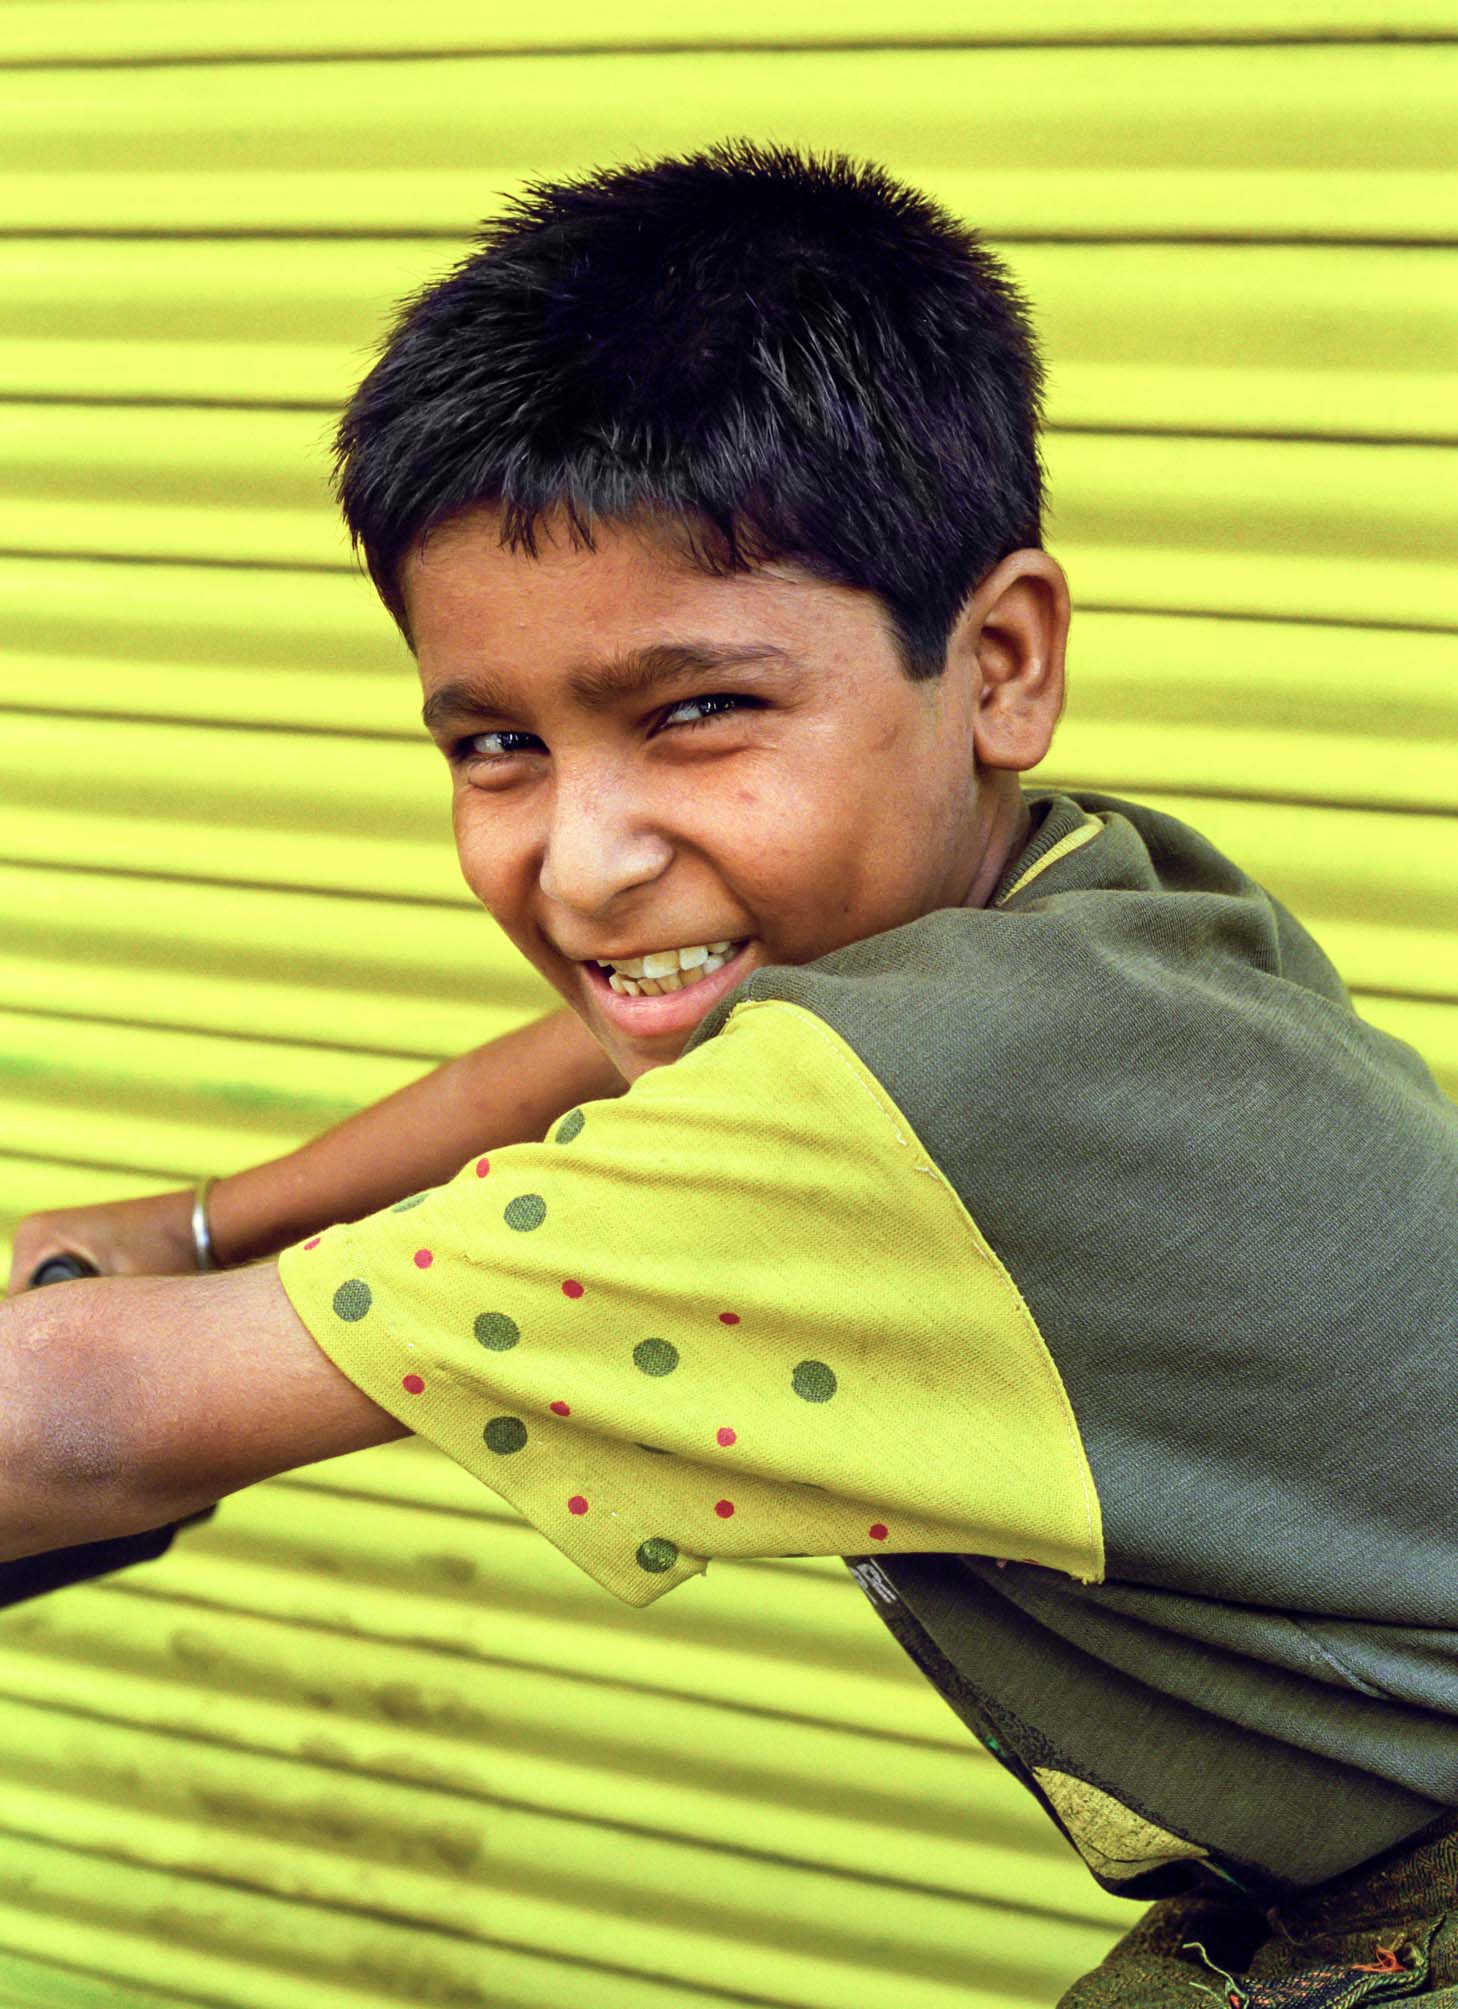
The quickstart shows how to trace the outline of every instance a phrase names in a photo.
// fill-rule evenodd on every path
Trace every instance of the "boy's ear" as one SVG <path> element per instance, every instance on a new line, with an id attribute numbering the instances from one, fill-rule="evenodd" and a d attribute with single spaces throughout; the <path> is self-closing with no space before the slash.
<path id="1" fill-rule="evenodd" d="M 1064 703 L 1066 642 L 1070 618 L 1070 598 L 1066 577 L 1058 563 L 1042 550 L 1030 548 L 1010 553 L 983 579 L 962 611 L 952 637 L 949 670 L 955 665 L 975 680 L 974 741 L 978 763 L 987 768 L 1025 771 L 1045 757 Z"/>

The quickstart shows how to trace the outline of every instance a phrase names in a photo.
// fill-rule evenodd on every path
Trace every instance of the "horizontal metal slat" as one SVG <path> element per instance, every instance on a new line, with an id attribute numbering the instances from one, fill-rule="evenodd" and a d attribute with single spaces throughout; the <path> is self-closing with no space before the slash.
<path id="1" fill-rule="evenodd" d="M 1453 316 L 1454 262 L 1449 251 L 1345 245 L 1028 244 L 1002 247 L 1031 299 L 1050 367 L 1048 411 L 1052 425 L 1453 439 L 1458 335 Z M 471 245 L 393 241 L 157 242 L 19 239 L 0 240 L 0 397 L 341 404 L 371 361 L 399 299 L 449 270 Z"/>
<path id="2" fill-rule="evenodd" d="M 682 1935 L 772 1934 L 766 1980 L 775 2000 L 852 2005 L 855 1990 L 820 1977 L 821 1922 L 856 1901 L 864 1850 L 877 1827 L 910 1822 L 906 1850 L 872 1858 L 878 1931 L 899 1947 L 898 2001 L 951 2002 L 939 1978 L 988 1981 L 1009 1910 L 986 1911 L 963 1882 L 981 1873 L 968 1847 L 1006 1850 L 992 1899 L 1036 1910 L 1048 1989 L 1100 1954 L 1122 1909 L 1087 1885 L 1079 1866 L 897 1653 L 838 1566 L 720 1566 L 667 1616 L 625 1611 L 513 1519 L 440 1515 L 297 1484 L 253 1488 L 143 1571 L 6 1615 L 17 1644 L 0 1683 L 20 1704 L 55 1666 L 59 1708 L 84 1711 L 86 1669 L 120 1659 L 114 1696 L 96 1692 L 105 1723 L 38 1724 L 16 1769 L 6 1825 L 180 1870 L 225 1861 L 230 1881 L 282 1889 L 314 1900 L 329 1894 L 352 1913 L 377 1863 L 418 1927 L 525 1939 L 551 1925 L 551 1891 L 576 1868 L 586 1882 L 580 1901 L 608 1914 L 590 1942 L 599 1958 L 630 1960 L 643 1886 L 673 1892 L 656 1973 L 674 1972 L 673 1945 Z M 716 1848 L 655 1829 L 655 1810 L 670 1819 L 675 1766 L 693 1774 L 735 1829 L 709 1829 Z M 796 1857 L 791 1828 L 761 1828 L 778 1758 L 805 1840 L 833 1825 L 838 1878 Z M 869 1702 L 880 1719 L 839 1804 L 813 1759 L 827 1738 L 858 1752 L 856 1721 Z M 700 1715 L 724 1717 L 725 1696 L 756 1713 L 749 1737 L 696 1728 Z M 220 1857 L 189 1853 L 184 1825 L 201 1817 L 224 1830 Z M 556 1699 L 551 1740 L 534 1747 L 518 1725 Z M 979 1845 L 965 1839 L 987 1794 L 995 1811 Z M 151 1781 L 140 1820 L 129 1778 L 136 1763 Z M 504 1783 L 491 1743 L 523 1752 Z M 852 1958 L 853 1913 L 829 1936 Z M 599 1824 L 612 1821 L 647 1830 L 628 1845 Z M 253 1580 L 258 1623 L 238 1625 Z M 772 1849 L 774 1864 L 721 1851 Z M 476 1877 L 490 1877 L 491 1904 L 480 1904 Z M 176 1686 L 147 1700 L 150 1678 Z M 927 1851 L 917 1894 L 916 1849 Z M 714 1704 L 695 1693 L 707 1675 Z"/>
<path id="3" fill-rule="evenodd" d="M 48 1961 L 33 1960 L 6 1947 L 0 1949 L 0 2009 L 34 2009 L 41 2003 L 48 2009 L 211 2009 L 196 1997 L 183 1997 L 170 1991 L 163 1997 L 152 1988 L 144 1995 L 95 1973 L 69 1972 Z"/>
<path id="4" fill-rule="evenodd" d="M 232 1171 L 283 1154 L 368 1102 L 380 1099 L 425 1071 L 419 1061 L 113 1024 L 104 1021 L 22 1014 L 0 1009 L 0 1087 L 5 1095 L 5 1145 L 10 1151 L 125 1164 L 166 1174 Z"/>
<path id="5" fill-rule="evenodd" d="M 216 1865 L 244 1887 L 330 1907 L 333 1933 L 343 1938 L 353 1917 L 380 1913 L 477 1944 L 485 1961 L 493 1944 L 570 1952 L 585 1964 L 665 1978 L 688 1988 L 733 1964 L 734 1992 L 810 2006 L 850 2004 L 870 1965 L 904 2009 L 964 2009 L 969 1999 L 995 2004 L 1002 1980 L 1041 1981 L 1048 1999 L 1107 1948 L 1113 1930 L 1058 1915 L 1037 1917 L 1037 1938 L 1010 1963 L 1000 1954 L 1011 1923 L 1006 1907 L 831 1872 L 812 1864 L 732 1852 L 646 1832 L 618 1833 L 517 1805 L 475 1806 L 452 1789 L 354 1777 L 343 1768 L 252 1753 L 243 1767 L 234 1754 L 113 1723 L 96 1724 L 0 1699 L 0 1728 L 8 1753 L 4 1827 L 127 1862 L 184 1873 Z"/>
<path id="6" fill-rule="evenodd" d="M 1140 800 L 1151 790 L 1187 791 L 1193 804 L 1210 795 L 1308 803 L 1314 815 L 1335 807 L 1452 811 L 1458 803 L 1458 644 L 1447 635 L 1214 619 L 1107 614 L 1075 608 L 1069 656 L 1067 705 L 1048 755 L 1024 778 L 1027 786 L 1062 781 Z M 1199 825 L 1203 811 L 1192 808 L 1189 820 Z"/>
<path id="7" fill-rule="evenodd" d="M 508 185 L 699 146 L 733 133 L 772 133 L 780 141 L 874 157 L 994 234 L 1453 241 L 1451 79 L 1458 46 L 1107 47 L 571 56 L 145 69 L 0 73 L 0 199 L 12 230 L 465 232 Z"/>
<path id="8" fill-rule="evenodd" d="M 688 38 L 678 0 L 630 0 L 614 9 L 610 20 L 583 0 L 572 0 L 529 22 L 474 0 L 425 0 L 406 13 L 361 9 L 351 0 L 318 0 L 304 13 L 282 0 L 214 0 L 181 13 L 165 0 L 132 0 L 121 10 L 110 0 L 8 0 L 4 62 L 91 62 L 291 54 L 349 56 L 366 50 L 412 56 L 429 49 L 622 46 L 654 41 L 680 44 Z M 831 28 L 819 0 L 739 0 L 732 13 L 695 15 L 691 39 L 697 43 L 948 39 L 1026 42 L 1057 38 L 1158 40 L 1179 38 L 1258 39 L 1274 36 L 1381 38 L 1453 33 L 1452 13 L 1445 0 L 1405 0 L 1399 9 L 1357 0 L 1163 0 L 1155 16 L 1142 0 L 1029 0 L 1014 18 L 990 0 L 841 0 Z"/>
<path id="9" fill-rule="evenodd" d="M 748 2009 L 862 2009 L 865 1973 L 843 1969 L 840 1988 L 813 1993 L 778 1986 L 768 1995 L 734 1983 L 742 1966 L 736 1942 L 704 1949 L 717 1955 L 716 1971 L 690 1982 L 625 1965 L 615 1970 L 590 1943 L 581 1951 L 587 1920 L 565 1908 L 556 1945 L 547 1952 L 481 1937 L 468 1940 L 396 1912 L 373 1917 L 227 1882 L 214 1883 L 50 1844 L 24 1833 L 0 1837 L 0 1933 L 7 1945 L 38 1953 L 69 1942 L 105 1984 L 114 1976 L 146 1989 L 148 2009 L 165 2009 L 177 1992 L 212 2009 L 295 2009 L 306 1999 L 310 2009 L 419 2009 L 422 2003 L 449 2003 L 453 2009 Z M 938 1999 L 965 2009 L 1044 2008 L 1073 1977 L 1077 1963 L 1058 1972 L 1045 1956 L 1022 1963 L 1005 1955 L 982 1962 L 978 1977 Z M 1097 1958 L 1113 1935 L 1091 1936 Z M 89 2009 L 109 2003 L 105 1995 L 83 1999 Z M 1012 1922 L 1003 1914 L 1003 1946 Z M 927 2001 L 925 1990 L 903 2000 Z"/>
<path id="10" fill-rule="evenodd" d="M 288 734 L 14 714 L 0 739 L 0 857 L 261 885 L 350 891 L 367 896 L 433 900 L 469 908 L 474 902 L 460 875 L 450 830 L 450 788 L 446 765 L 430 743 L 349 740 Z"/>
<path id="11" fill-rule="evenodd" d="M 728 2009 L 723 1990 L 682 1987 L 638 1972 L 618 1973 L 573 1958 L 569 1946 L 547 1952 L 462 1940 L 388 1909 L 373 1917 L 312 1903 L 291 1894 L 255 1890 L 223 1873 L 192 1875 L 125 1861 L 112 1854 L 51 1841 L 30 1831 L 0 1830 L 0 1941 L 40 1964 L 48 1954 L 65 1963 L 80 1986 L 92 1977 L 101 1989 L 117 1979 L 144 1992 L 147 2009 L 167 2009 L 176 2001 L 219 2009 L 298 2009 L 302 1999 L 313 2009 L 420 2009 L 421 2003 L 450 2003 L 453 2009 Z M 81 1994 L 85 2009 L 108 2004 L 108 1996 Z M 50 2009 L 51 1995 L 27 2001 L 24 2009 Z M 779 1995 L 764 2009 L 780 2009 L 787 1999 Z"/>
<path id="12" fill-rule="evenodd" d="M 440 908 L 251 888 L 15 867 L 0 870 L 0 998 L 10 1010 L 85 1015 L 219 1034 L 388 1053 L 428 1062 L 485 1042 L 561 1002 L 478 907 Z"/>
<path id="13" fill-rule="evenodd" d="M 401 1784 L 442 1788 L 470 1804 L 516 1807 L 611 1830 L 640 1831 L 762 1857 L 767 1851 L 863 1879 L 868 1867 L 866 1834 L 876 1833 L 875 1875 L 910 1889 L 1058 1913 L 1098 1926 L 1118 1919 L 1040 1809 L 952 1720 L 961 1745 L 914 1736 L 924 1697 L 942 1715 L 946 1708 L 886 1634 L 886 1711 L 902 1708 L 903 1735 L 889 1740 L 830 1721 L 780 1713 L 769 1668 L 759 1708 L 639 1685 L 628 1646 L 621 1663 L 601 1664 L 589 1631 L 580 1635 L 581 1669 L 525 1668 L 511 1658 L 511 1606 L 502 1609 L 500 1655 L 466 1663 L 405 1643 L 379 1643 L 232 1612 L 194 1610 L 156 1594 L 145 1597 L 78 1597 L 32 1606 L 33 1619 L 6 1625 L 0 1694 L 17 1703 L 98 1718 L 198 1744 L 320 1766 Z M 862 1617 L 868 1664 L 879 1666 L 882 1650 L 860 1594 L 839 1572 Z M 391 1540 L 410 1540 L 408 1518 L 378 1523 Z"/>
<path id="14" fill-rule="evenodd" d="M 9 644 L 0 658 L 0 706 L 372 733 L 424 739 L 416 664 L 367 579 L 352 570 L 314 573 L 220 565 L 125 564 L 74 558 L 31 558 L 0 555 L 0 611 Z"/>
<path id="15" fill-rule="evenodd" d="M 1051 504 L 1048 543 L 1069 569 L 1076 599 L 1118 607 L 1390 623 L 1396 608 L 1405 624 L 1452 629 L 1458 588 L 1458 490 L 1455 449 L 1443 447 L 1069 433 L 1047 441 Z M 327 422 L 314 413 L 30 405 L 13 407 L 0 446 L 0 549 L 16 553 L 349 567 L 348 542 L 326 488 Z"/>

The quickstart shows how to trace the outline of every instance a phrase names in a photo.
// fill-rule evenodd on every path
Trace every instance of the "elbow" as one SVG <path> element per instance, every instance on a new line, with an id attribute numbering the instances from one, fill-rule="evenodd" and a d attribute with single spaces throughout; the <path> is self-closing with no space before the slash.
<path id="1" fill-rule="evenodd" d="M 135 1469 L 113 1374 L 107 1372 L 88 1338 L 83 1296 L 96 1301 L 85 1283 L 9 1299 L 0 1309 L 0 1556 L 9 1559 L 116 1534 L 135 1532 L 153 1524 L 135 1490 Z"/>

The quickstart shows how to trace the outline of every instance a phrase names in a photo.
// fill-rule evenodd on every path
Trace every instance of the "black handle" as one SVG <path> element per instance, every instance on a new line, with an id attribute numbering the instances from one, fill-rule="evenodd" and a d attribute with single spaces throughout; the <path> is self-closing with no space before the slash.
<path id="1" fill-rule="evenodd" d="M 35 1288 L 63 1281 L 97 1276 L 101 1273 L 85 1258 L 73 1253 L 68 1252 L 57 1254 L 43 1260 L 30 1276 L 26 1288 Z"/>

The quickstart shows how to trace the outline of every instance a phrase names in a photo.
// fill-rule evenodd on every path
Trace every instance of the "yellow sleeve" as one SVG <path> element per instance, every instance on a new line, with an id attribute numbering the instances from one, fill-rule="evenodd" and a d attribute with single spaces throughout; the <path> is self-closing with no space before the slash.
<path id="1" fill-rule="evenodd" d="M 1099 1506 L 1077 1424 L 1052 1358 L 1012 1279 L 881 1085 L 838 1034 L 800 1006 L 773 1001 L 740 1005 L 720 1034 L 612 1100 L 571 1112 L 543 1144 L 513 1146 L 468 1163 L 449 1183 L 289 1247 L 278 1260 L 284 1290 L 326 1355 L 371 1398 L 490 1486 L 596 1581 L 631 1605 L 646 1604 L 717 1557 L 948 1551 L 1036 1560 L 1088 1580 L 1103 1575 Z"/>

